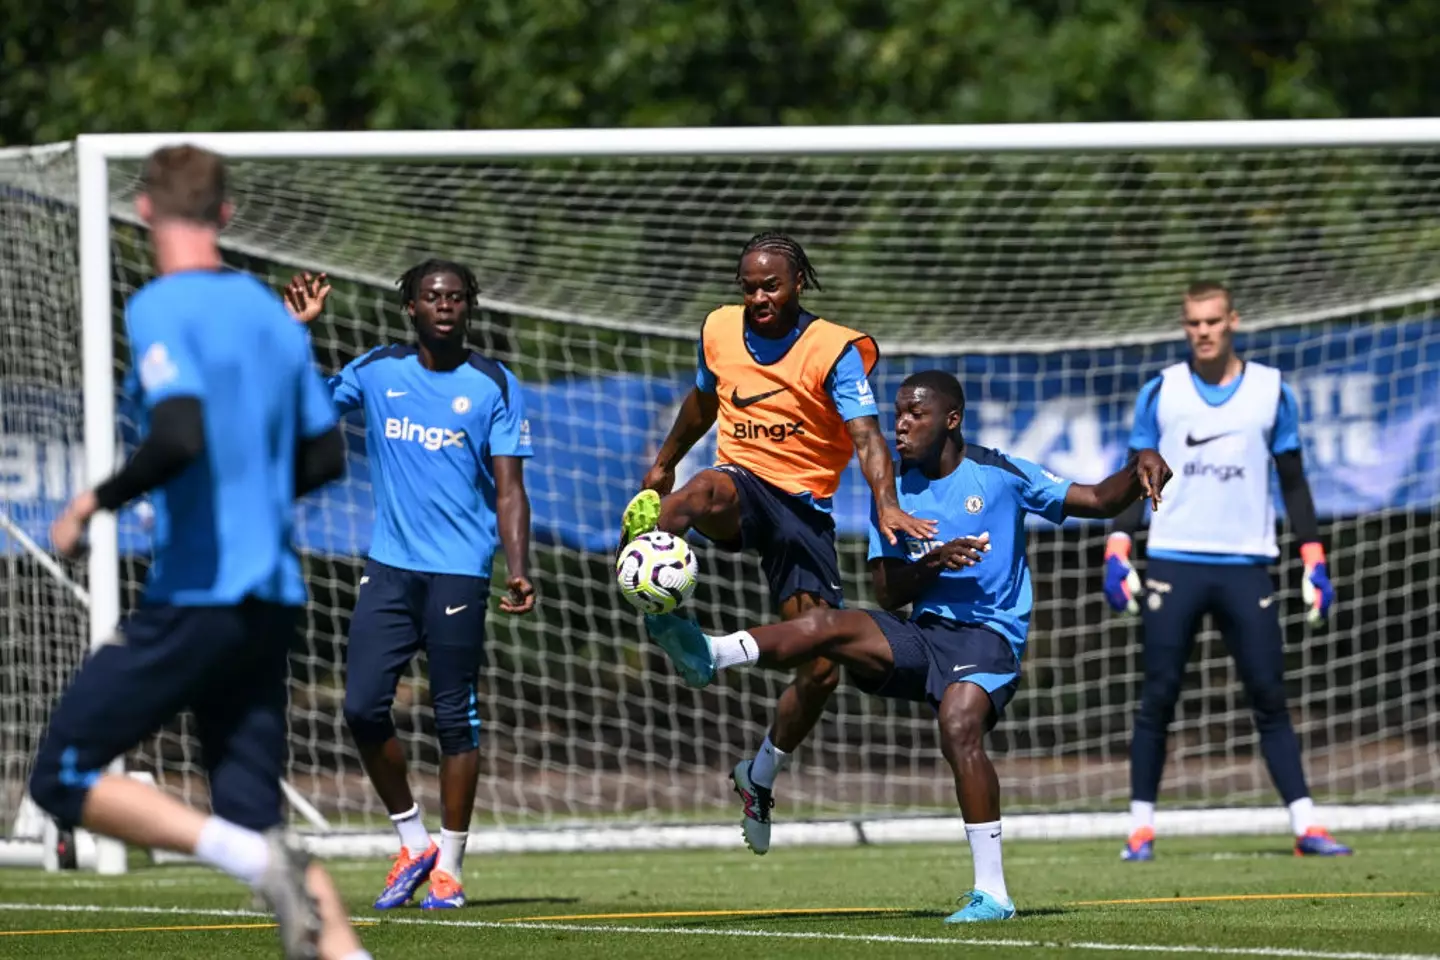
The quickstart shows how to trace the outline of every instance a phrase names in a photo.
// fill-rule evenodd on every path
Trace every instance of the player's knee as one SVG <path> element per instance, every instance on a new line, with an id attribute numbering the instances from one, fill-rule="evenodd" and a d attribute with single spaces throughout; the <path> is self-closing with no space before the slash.
<path id="1" fill-rule="evenodd" d="M 840 680 L 840 670 L 837 664 L 828 659 L 823 658 L 807 662 L 797 669 L 796 683 L 805 689 L 806 694 L 828 697 L 838 687 Z"/>
<path id="2" fill-rule="evenodd" d="M 1283 682 L 1275 682 L 1251 691 L 1252 708 L 1256 719 L 1257 727 L 1262 730 L 1275 726 L 1282 726 L 1289 723 L 1288 707 Z"/>
<path id="3" fill-rule="evenodd" d="M 376 744 L 385 742 L 396 734 L 389 700 L 382 698 L 370 698 L 355 696 L 347 692 L 343 711 L 346 724 L 357 744 Z"/>
<path id="4" fill-rule="evenodd" d="M 1142 688 L 1139 706 L 1136 715 L 1137 723 L 1167 727 L 1173 718 L 1180 692 L 1180 683 L 1158 683 L 1146 682 Z"/>
<path id="5" fill-rule="evenodd" d="M 74 747 L 59 750 L 47 744 L 41 749 L 34 762 L 28 784 L 28 792 L 38 806 L 57 820 L 65 829 L 80 825 L 85 800 L 91 787 L 102 774 L 102 770 L 80 770 Z"/>
<path id="6" fill-rule="evenodd" d="M 956 709 L 945 711 L 940 720 L 940 727 L 942 751 L 950 763 L 955 766 L 959 757 L 982 747 L 986 724 L 985 719 L 974 711 Z"/>
<path id="7" fill-rule="evenodd" d="M 442 755 L 453 756 L 470 752 L 478 749 L 479 741 L 480 722 L 477 715 L 471 710 L 452 707 L 447 709 L 436 703 L 435 708 L 436 733 Z"/>

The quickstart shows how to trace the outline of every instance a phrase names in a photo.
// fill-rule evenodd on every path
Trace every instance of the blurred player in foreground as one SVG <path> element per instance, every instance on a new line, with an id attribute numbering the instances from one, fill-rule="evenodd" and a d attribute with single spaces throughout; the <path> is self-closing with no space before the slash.
<path id="1" fill-rule="evenodd" d="M 869 376 L 879 355 L 871 337 L 817 317 L 801 307 L 800 295 L 820 286 L 801 244 L 783 234 L 762 232 L 744 246 L 736 273 L 744 304 L 720 307 L 706 317 L 701 330 L 696 381 L 622 521 L 621 546 L 653 529 L 680 535 L 693 528 L 724 549 L 758 551 L 771 598 L 783 620 L 791 620 L 816 607 L 839 608 L 844 604 L 830 503 L 854 451 L 873 493 L 882 537 L 893 545 L 898 534 L 929 539 L 935 525 L 904 514 L 895 498 L 892 459 L 881 430 Z M 800 664 L 793 681 L 780 699 L 774 724 L 754 758 L 738 762 L 731 775 L 743 806 L 742 828 L 747 845 L 758 855 L 769 850 L 774 779 L 819 719 L 840 677 L 831 661 L 819 656 Z M 698 473 L 673 494 L 676 465 L 718 420 L 717 466 Z"/>
<path id="2" fill-rule="evenodd" d="M 459 908 L 466 903 L 461 873 L 479 774 L 479 719 L 476 686 L 483 659 L 484 629 L 497 536 L 504 547 L 509 579 L 499 609 L 510 614 L 530 613 L 536 600 L 528 574 L 530 507 L 524 484 L 523 461 L 533 453 L 519 382 L 502 364 L 469 348 L 466 336 L 479 285 L 470 269 L 449 261 L 429 260 L 407 271 L 398 282 L 401 300 L 414 325 L 418 342 L 375 347 L 326 381 L 340 413 L 362 408 L 375 503 L 374 533 L 349 631 L 344 713 L 367 772 L 397 831 L 400 847 L 375 908 L 402 907 L 428 879 L 425 909 Z M 421 648 L 427 652 L 431 695 L 440 750 L 441 842 L 433 844 L 408 781 L 406 757 L 390 712 L 400 677 Z M 324 276 L 293 278 L 284 295 L 293 315 L 307 324 L 318 316 L 330 291 Z"/>
<path id="3" fill-rule="evenodd" d="M 1034 464 L 965 442 L 961 434 L 964 400 L 960 384 L 949 373 L 926 371 L 907 377 L 895 400 L 896 445 L 902 461 L 897 482 L 899 505 L 937 525 L 935 538 L 904 538 L 892 545 L 872 513 L 869 553 L 871 574 L 882 612 L 814 608 L 798 619 L 721 636 L 706 636 L 694 622 L 672 614 L 647 618 L 651 630 L 690 686 L 708 685 L 720 670 L 752 664 L 790 668 L 822 656 L 845 666 L 860 689 L 880 696 L 928 703 L 937 711 L 942 752 L 951 767 L 975 867 L 974 887 L 947 923 L 1008 919 L 1015 915 L 1002 868 L 999 782 L 982 740 L 1017 690 L 1032 605 L 1032 585 L 1025 552 L 1024 517 L 1033 513 L 1057 524 L 1067 517 L 1112 517 L 1143 495 L 1158 504 L 1170 470 L 1154 450 L 1139 451 L 1124 468 L 1096 485 L 1075 484 L 1055 477 Z M 910 605 L 908 619 L 890 612 Z"/>
<path id="4" fill-rule="evenodd" d="M 1291 817 L 1297 855 L 1337 856 L 1352 852 L 1318 825 L 1285 695 L 1283 638 L 1269 565 L 1279 556 L 1271 488 L 1272 461 L 1305 567 L 1302 589 L 1312 625 L 1325 619 L 1334 598 L 1312 497 L 1303 469 L 1297 400 L 1276 369 L 1238 357 L 1233 340 L 1240 321 L 1226 287 L 1203 281 L 1189 287 L 1183 301 L 1183 324 L 1192 354 L 1189 361 L 1172 365 L 1143 386 L 1137 398 L 1130 448 L 1156 447 L 1178 469 L 1168 509 L 1150 520 L 1143 617 L 1144 680 L 1131 743 L 1131 834 L 1121 854 L 1126 861 L 1153 859 L 1155 807 L 1165 759 L 1167 735 L 1200 619 L 1207 611 L 1215 617 L 1250 700 L 1265 762 Z M 1143 506 L 1138 504 L 1119 518 L 1107 542 L 1104 593 L 1115 611 L 1136 612 L 1140 583 L 1130 561 L 1131 534 L 1141 523 Z"/>
<path id="5" fill-rule="evenodd" d="M 157 501 L 154 556 L 140 606 L 120 627 L 118 637 L 87 660 L 56 707 L 31 775 L 30 793 L 66 827 L 77 825 L 136 845 L 187 853 L 249 884 L 275 912 L 286 957 L 366 958 L 327 876 L 282 840 L 282 779 L 287 753 L 286 726 L 289 653 L 306 592 L 292 538 L 293 500 L 342 475 L 344 447 L 326 391 L 314 370 L 309 344 L 273 294 L 249 276 L 223 269 L 217 235 L 230 217 L 223 162 L 211 153 L 185 146 L 158 150 L 146 163 L 136 210 L 150 229 L 159 276 L 133 295 L 127 306 L 127 331 L 148 426 L 144 440 L 119 473 L 73 500 L 51 528 L 52 544 L 61 555 L 77 556 L 86 524 L 97 510 L 114 511 L 150 490 Z M 195 714 L 214 814 L 207 816 L 150 786 L 105 772 L 105 766 L 188 707 Z"/>

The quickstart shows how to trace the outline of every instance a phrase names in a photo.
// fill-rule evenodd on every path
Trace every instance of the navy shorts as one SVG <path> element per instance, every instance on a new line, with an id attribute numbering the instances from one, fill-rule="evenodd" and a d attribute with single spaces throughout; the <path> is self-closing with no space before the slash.
<path id="1" fill-rule="evenodd" d="M 298 609 L 248 599 L 236 607 L 141 607 L 122 624 L 117 641 L 100 648 L 81 668 L 56 707 L 32 772 L 31 793 L 37 803 L 68 827 L 77 826 L 88 789 L 111 762 L 188 708 L 194 715 L 215 814 L 249 829 L 266 830 L 282 822 L 281 782 L 286 761 L 289 652 L 295 636 Z"/>
<path id="2" fill-rule="evenodd" d="M 344 713 L 353 736 L 360 743 L 380 744 L 396 734 L 391 709 L 401 674 L 421 649 L 427 653 L 430 691 L 441 752 L 451 756 L 478 748 L 480 724 L 476 689 L 477 675 L 484 661 L 484 624 L 490 589 L 489 578 L 410 571 L 389 566 L 372 559 L 366 563 L 350 625 Z"/>
<path id="3" fill-rule="evenodd" d="M 836 553 L 834 520 L 831 515 L 810 505 L 800 498 L 780 490 L 742 467 L 724 463 L 713 468 L 732 478 L 739 496 L 741 537 L 739 542 L 722 542 L 717 545 L 730 550 L 750 549 L 760 553 L 762 571 L 776 607 L 799 592 L 813 594 L 833 608 L 843 608 L 842 582 Z"/>
<path id="4" fill-rule="evenodd" d="M 950 684 L 965 682 L 976 684 L 987 692 L 994 708 L 992 723 L 1000 718 L 1018 688 L 1020 676 L 1020 663 L 1009 641 L 992 630 L 976 625 L 959 623 L 928 613 L 914 620 L 903 618 L 887 611 L 867 611 L 885 635 L 891 647 L 894 665 L 888 676 L 877 682 L 857 681 L 856 686 L 864 692 L 888 698 L 928 703 L 937 710 Z"/>

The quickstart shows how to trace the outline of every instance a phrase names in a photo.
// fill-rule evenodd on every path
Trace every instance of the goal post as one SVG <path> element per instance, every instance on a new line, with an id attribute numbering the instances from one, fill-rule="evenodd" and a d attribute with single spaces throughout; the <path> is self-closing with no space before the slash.
<path id="1" fill-rule="evenodd" d="M 317 360 L 329 371 L 380 342 L 408 339 L 393 279 L 426 255 L 472 264 L 483 287 L 475 338 L 518 372 L 536 429 L 534 570 L 542 602 L 534 623 L 492 615 L 481 711 L 484 766 L 476 825 L 481 849 L 708 844 L 733 840 L 723 774 L 760 740 L 785 676 L 728 674 L 724 686 L 698 695 L 678 685 L 615 596 L 606 555 L 618 515 L 693 376 L 694 338 L 704 311 L 733 296 L 734 256 L 751 232 L 784 228 L 806 244 L 824 285 L 810 307 L 877 336 L 884 354 L 875 389 L 888 397 L 907 373 L 933 366 L 956 372 L 970 393 L 965 434 L 1081 480 L 1095 480 L 1117 462 L 1137 386 L 1180 355 L 1176 300 L 1197 274 L 1232 282 L 1243 318 L 1243 350 L 1292 376 L 1307 412 L 1304 431 L 1341 600 L 1331 632 L 1308 635 L 1293 604 L 1284 615 L 1292 705 L 1316 794 L 1337 829 L 1440 823 L 1433 754 L 1440 732 L 1416 676 L 1435 678 L 1423 625 L 1435 619 L 1438 439 L 1423 400 L 1440 387 L 1440 118 L 1394 120 L 695 129 L 88 135 L 44 154 L 0 151 L 0 242 L 35 246 L 20 220 L 5 225 L 6 195 L 44 198 L 56 248 L 72 241 L 78 282 L 62 306 L 79 312 L 77 351 L 36 370 L 0 367 L 0 416 L 8 380 L 47 378 L 83 397 L 84 477 L 107 475 L 133 430 L 115 399 L 124 353 L 116 306 L 152 273 L 131 208 L 138 162 L 158 147 L 184 142 L 211 148 L 230 160 L 238 219 L 221 239 L 231 261 L 277 285 L 299 270 L 329 272 L 337 289 L 313 331 Z M 1109 617 L 1098 594 L 1101 525 L 1032 531 L 1036 609 L 1022 690 L 994 741 L 1015 835 L 1098 835 L 1122 830 L 1129 716 L 1139 689 L 1139 636 L 1133 623 Z M 303 503 L 298 526 L 312 595 L 293 687 L 290 786 L 317 847 L 333 853 L 383 851 L 383 812 L 363 779 L 339 709 L 344 632 L 369 534 L 368 467 L 352 422 L 349 478 Z M 950 789 L 926 711 L 841 691 L 780 790 L 777 843 L 911 838 L 907 817 L 951 815 Z M 1205 630 L 1180 707 L 1162 801 L 1167 832 L 1228 832 L 1272 827 L 1273 800 L 1238 683 L 1213 630 Z M 92 525 L 87 643 L 103 643 L 144 575 L 145 534 L 128 514 Z M 728 629 L 769 616 L 755 563 L 702 547 L 698 615 Z M 406 676 L 396 711 L 427 812 L 438 811 L 426 686 L 419 670 Z M 182 721 L 133 758 L 165 787 L 203 803 L 195 741 Z M 852 465 L 836 504 L 847 596 L 869 604 L 863 557 L 864 487 Z M 0 720 L 0 781 L 9 791 L 25 760 L 4 755 L 6 723 L 29 730 L 44 720 L 39 705 Z M 37 543 L 56 498 L 27 491 L 21 524 Z M 68 594 L 32 591 L 26 564 L 9 591 L 37 608 L 78 602 Z M 42 318 L 0 290 L 0 319 L 30 331 Z M 1298 590 L 1292 544 L 1279 567 L 1283 599 Z M 24 552 L 0 531 L 0 560 Z M 714 446 L 702 444 L 683 469 L 696 470 Z M 82 369 L 73 385 L 57 371 L 66 362 Z M 0 441 L 25 431 L 0 420 Z"/>

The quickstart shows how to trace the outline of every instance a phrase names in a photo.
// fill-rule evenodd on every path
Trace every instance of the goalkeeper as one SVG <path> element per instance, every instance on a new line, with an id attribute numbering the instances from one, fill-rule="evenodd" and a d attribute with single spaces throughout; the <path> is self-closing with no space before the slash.
<path id="1" fill-rule="evenodd" d="M 1153 859 L 1155 805 L 1165 759 L 1167 734 L 1200 618 L 1207 612 L 1215 617 L 1251 702 L 1265 762 L 1291 817 L 1297 855 L 1334 856 L 1351 853 L 1317 822 L 1285 696 L 1283 639 L 1269 566 L 1278 556 L 1271 478 L 1272 460 L 1305 566 L 1303 592 L 1312 625 L 1325 619 L 1333 599 L 1313 501 L 1303 470 L 1296 399 L 1276 369 L 1238 357 L 1233 338 L 1240 322 L 1228 289 L 1216 282 L 1198 282 L 1189 287 L 1183 299 L 1183 325 L 1191 353 L 1190 361 L 1172 365 L 1141 387 L 1129 445 L 1134 450 L 1155 447 L 1176 468 L 1165 511 L 1151 517 L 1144 604 L 1136 603 L 1140 584 L 1129 559 L 1132 531 L 1138 527 L 1144 508 L 1138 503 L 1118 518 L 1106 546 L 1104 593 L 1114 610 L 1134 612 L 1143 606 L 1144 680 L 1131 743 L 1131 833 L 1121 857 L 1134 862 Z"/>

